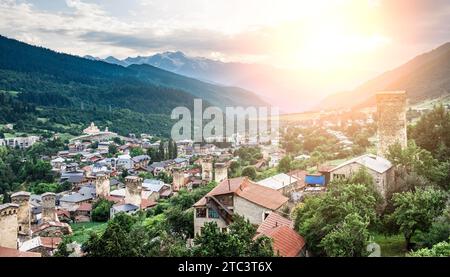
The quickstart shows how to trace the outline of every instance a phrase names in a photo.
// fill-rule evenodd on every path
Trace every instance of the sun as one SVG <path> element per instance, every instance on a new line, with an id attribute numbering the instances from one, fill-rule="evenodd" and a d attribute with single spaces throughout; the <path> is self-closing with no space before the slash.
<path id="1" fill-rule="evenodd" d="M 277 36 L 277 51 L 290 66 L 308 69 L 317 69 L 330 70 L 358 66 L 377 51 L 376 50 L 389 44 L 391 40 L 384 35 L 379 23 L 381 19 L 374 1 L 318 1 L 315 5 L 300 1 L 294 6 L 303 11 L 301 18 L 287 23 L 280 27 Z"/>

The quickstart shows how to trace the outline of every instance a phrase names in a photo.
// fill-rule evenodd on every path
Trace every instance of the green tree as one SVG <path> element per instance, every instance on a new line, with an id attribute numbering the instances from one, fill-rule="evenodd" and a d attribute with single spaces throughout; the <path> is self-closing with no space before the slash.
<path id="1" fill-rule="evenodd" d="M 284 156 L 280 161 L 278 165 L 278 172 L 282 173 L 286 173 L 290 171 L 291 169 L 291 164 L 292 160 L 291 160 L 290 156 Z"/>
<path id="2" fill-rule="evenodd" d="M 173 145 L 173 149 L 172 154 L 173 152 L 173 157 L 174 159 L 178 157 L 178 149 L 177 144 L 174 140 Z"/>
<path id="3" fill-rule="evenodd" d="M 429 151 L 437 158 L 442 161 L 448 161 L 450 158 L 450 112 L 445 109 L 442 105 L 438 105 L 430 112 L 422 116 L 414 127 L 412 127 L 409 136 L 410 138 L 414 139 L 418 146 Z"/>
<path id="4" fill-rule="evenodd" d="M 109 220 L 110 216 L 110 210 L 114 202 L 109 201 L 105 199 L 99 199 L 93 204 L 91 216 L 92 217 L 92 221 L 97 222 L 105 222 Z"/>
<path id="5" fill-rule="evenodd" d="M 142 256 L 142 252 L 143 242 L 138 240 L 138 237 L 134 237 L 131 235 L 136 234 L 133 227 L 137 221 L 137 217 L 128 215 L 124 213 L 118 213 L 113 219 L 109 221 L 105 231 L 101 236 L 93 232 L 87 242 L 83 245 L 82 249 L 86 254 L 87 257 L 129 257 Z"/>
<path id="6" fill-rule="evenodd" d="M 147 154 L 150 158 L 152 163 L 153 162 L 157 162 L 161 161 L 158 151 L 153 148 L 149 148 L 147 151 Z"/>
<path id="7" fill-rule="evenodd" d="M 145 153 L 143 149 L 140 147 L 135 147 L 130 150 L 130 155 L 131 157 L 135 157 L 141 155 L 143 155 Z"/>
<path id="8" fill-rule="evenodd" d="M 164 141 L 162 139 L 159 145 L 158 154 L 158 160 L 160 161 L 165 160 L 166 156 L 164 145 Z"/>
<path id="9" fill-rule="evenodd" d="M 337 225 L 334 230 L 329 233 L 321 240 L 320 245 L 324 250 L 327 256 L 334 257 L 363 257 L 368 255 L 366 248 L 369 241 L 369 233 L 368 228 L 369 221 L 364 219 L 357 213 L 352 213 L 347 215 L 342 223 Z"/>
<path id="10" fill-rule="evenodd" d="M 257 175 L 256 169 L 252 166 L 249 166 L 245 167 L 242 171 L 241 175 L 244 176 L 248 177 L 252 180 L 256 180 L 255 179 Z"/>
<path id="11" fill-rule="evenodd" d="M 110 144 L 108 147 L 108 153 L 112 156 L 116 155 L 118 153 L 118 149 L 116 145 L 114 144 Z"/>
<path id="12" fill-rule="evenodd" d="M 173 159 L 173 140 L 171 139 L 169 139 L 168 146 L 168 157 L 169 159 Z"/>
<path id="13" fill-rule="evenodd" d="M 414 257 L 450 257 L 450 242 L 448 241 L 444 241 L 446 242 L 441 242 L 436 244 L 430 249 L 426 248 L 420 249 L 416 251 L 410 253 L 409 256 Z"/>
<path id="14" fill-rule="evenodd" d="M 328 239 L 328 244 L 322 244 L 323 239 L 338 228 L 345 220 L 348 215 L 357 213 L 364 223 L 368 223 L 366 228 L 373 228 L 378 218 L 376 212 L 377 201 L 372 189 L 364 184 L 353 184 L 346 182 L 339 182 L 330 184 L 327 192 L 321 195 L 308 197 L 305 200 L 303 205 L 299 207 L 294 211 L 295 219 L 295 229 L 306 239 L 308 249 L 316 255 L 322 256 L 328 254 L 324 246 L 335 245 L 337 244 L 331 244 L 341 238 L 343 234 L 338 232 Z M 349 253 L 346 245 L 342 245 L 342 249 L 333 249 L 333 253 Z M 363 253 L 364 249 L 352 249 L 353 253 Z M 356 223 L 354 219 L 349 217 L 349 221 Z M 327 251 L 331 253 L 330 246 Z M 352 226 L 349 222 L 349 227 Z M 359 242 L 362 239 L 358 238 Z"/>
<path id="15" fill-rule="evenodd" d="M 67 247 L 68 245 L 69 244 L 73 242 L 73 241 L 72 237 L 68 236 L 64 236 L 61 242 L 58 246 L 56 251 L 53 256 L 56 257 L 69 257 L 70 253 L 71 255 L 73 251 L 68 251 Z"/>
<path id="16" fill-rule="evenodd" d="M 256 234 L 256 227 L 247 220 L 240 216 L 235 215 L 233 218 L 233 222 L 229 226 L 229 232 L 222 232 L 218 227 L 216 222 L 209 222 L 205 224 L 200 235 L 197 235 L 194 240 L 195 245 L 192 251 L 194 256 L 203 257 L 262 257 L 273 256 L 273 250 L 271 240 L 266 237 L 261 237 L 255 240 L 253 239 Z"/>
<path id="17" fill-rule="evenodd" d="M 232 161 L 230 164 L 229 171 L 230 177 L 237 177 L 239 173 L 240 168 L 240 164 L 236 161 Z"/>
<path id="18" fill-rule="evenodd" d="M 399 229 L 404 235 L 407 249 L 410 247 L 411 239 L 417 230 L 425 232 L 428 231 L 432 224 L 434 219 L 442 214 L 447 197 L 446 193 L 428 186 L 426 189 L 417 188 L 414 192 L 410 191 L 401 193 L 397 193 L 393 195 L 393 201 L 395 209 L 391 216 L 393 221 L 398 225 Z"/>
<path id="19" fill-rule="evenodd" d="M 405 175 L 410 175 L 415 173 L 428 179 L 444 188 L 448 188 L 450 185 L 450 162 L 440 162 L 432 156 L 430 152 L 417 146 L 414 141 L 410 140 L 406 148 L 402 148 L 398 143 L 390 146 L 387 155 L 387 157 L 397 168 L 398 173 Z"/>

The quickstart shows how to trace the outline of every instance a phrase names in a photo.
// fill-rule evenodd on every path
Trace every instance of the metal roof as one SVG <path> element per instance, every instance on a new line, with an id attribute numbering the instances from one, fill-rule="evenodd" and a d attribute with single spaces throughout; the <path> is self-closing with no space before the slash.
<path id="1" fill-rule="evenodd" d="M 390 169 L 392 167 L 392 163 L 386 159 L 382 158 L 382 157 L 371 154 L 367 154 L 355 158 L 345 162 L 337 166 L 330 171 L 334 171 L 345 166 L 353 163 L 357 163 L 361 165 L 379 173 L 383 173 Z"/>
<path id="2" fill-rule="evenodd" d="M 267 187 L 277 190 L 289 185 L 298 181 L 299 179 L 293 176 L 288 175 L 284 173 L 279 173 L 281 174 L 278 174 L 260 181 L 256 183 L 258 184 Z"/>

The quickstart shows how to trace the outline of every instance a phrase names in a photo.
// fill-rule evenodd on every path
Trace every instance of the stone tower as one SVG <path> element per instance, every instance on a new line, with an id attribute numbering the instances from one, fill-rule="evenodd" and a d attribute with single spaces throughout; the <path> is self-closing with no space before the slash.
<path id="1" fill-rule="evenodd" d="M 99 198 L 108 198 L 106 197 L 110 196 L 110 176 L 107 174 L 97 174 L 96 177 L 95 182 L 96 192 L 96 196 Z"/>
<path id="2" fill-rule="evenodd" d="M 0 247 L 4 247 L 17 249 L 18 243 L 17 238 L 18 240 L 18 224 L 17 215 L 19 208 L 19 204 L 10 203 L 0 205 Z"/>
<path id="3" fill-rule="evenodd" d="M 26 236 L 30 236 L 31 234 L 30 226 L 31 222 L 31 211 L 30 213 L 31 208 L 29 202 L 31 194 L 29 192 L 21 191 L 15 193 L 11 195 L 11 199 L 12 203 L 19 205 L 19 208 L 17 213 L 18 225 L 18 231 L 19 235 Z"/>
<path id="4" fill-rule="evenodd" d="M 179 191 L 185 184 L 185 178 L 183 170 L 179 169 L 175 169 L 172 174 L 173 178 L 173 190 L 175 191 Z"/>
<path id="5" fill-rule="evenodd" d="M 143 182 L 142 178 L 140 178 L 136 176 L 127 176 L 125 179 L 126 190 L 125 193 L 125 203 L 128 204 L 132 204 L 137 206 L 140 207 L 141 203 L 142 182 Z"/>
<path id="6" fill-rule="evenodd" d="M 228 168 L 225 163 L 215 163 L 214 170 L 215 170 L 214 179 L 216 183 L 219 183 L 228 178 Z"/>
<path id="7" fill-rule="evenodd" d="M 407 110 L 406 91 L 388 91 L 376 93 L 378 126 L 378 139 L 377 156 L 386 157 L 389 146 L 398 142 L 402 147 L 406 147 L 407 143 L 406 110 Z"/>
<path id="8" fill-rule="evenodd" d="M 58 218 L 56 214 L 56 207 L 55 209 L 56 201 L 56 194 L 54 193 L 48 192 L 41 195 L 42 201 L 42 222 L 54 221 L 58 221 Z"/>
<path id="9" fill-rule="evenodd" d="M 211 181 L 213 178 L 213 164 L 211 160 L 210 159 L 206 159 L 201 162 L 202 169 L 202 180 Z"/>

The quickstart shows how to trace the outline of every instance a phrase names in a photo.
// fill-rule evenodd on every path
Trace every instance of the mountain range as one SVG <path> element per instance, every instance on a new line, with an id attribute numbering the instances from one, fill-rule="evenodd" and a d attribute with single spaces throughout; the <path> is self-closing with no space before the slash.
<path id="1" fill-rule="evenodd" d="M 184 76 L 145 64 L 123 67 L 101 61 L 93 60 L 56 52 L 47 49 L 26 44 L 15 40 L 0 36 L 0 68 L 4 83 L 0 85 L 0 89 L 29 93 L 52 93 L 66 98 L 70 102 L 82 102 L 93 105 L 111 105 L 148 113 L 166 113 L 177 105 L 188 105 L 193 103 L 193 98 L 201 98 L 208 104 L 223 107 L 229 105 L 240 105 L 245 106 L 266 104 L 253 93 L 240 88 L 215 85 Z M 16 75 L 16 82 L 5 82 L 10 72 Z"/>
<path id="2" fill-rule="evenodd" d="M 450 95 L 450 43 L 446 43 L 431 51 L 417 56 L 406 63 L 392 70 L 386 72 L 364 83 L 353 90 L 334 94 L 327 97 L 315 108 L 324 110 L 329 109 L 359 107 L 373 106 L 375 103 L 375 94 L 380 91 L 389 90 L 406 90 L 410 104 L 418 103 L 426 100 L 433 99 Z"/>
<path id="3" fill-rule="evenodd" d="M 121 60 L 111 56 L 104 59 L 91 56 L 85 56 L 85 58 L 96 60 L 100 60 L 114 64 L 124 66 L 148 64 L 165 70 L 213 84 L 221 84 L 227 86 L 240 87 L 253 92 L 259 96 L 260 98 L 274 106 L 278 106 L 282 112 L 296 112 L 310 108 L 320 100 L 321 94 L 316 84 L 302 73 L 295 70 L 280 68 L 264 64 L 256 64 L 233 62 L 225 62 L 209 59 L 202 57 L 192 57 L 185 55 L 183 52 L 177 51 L 175 52 L 166 52 L 148 56 L 129 57 Z M 286 101 L 286 99 L 292 99 L 292 101 Z"/>
<path id="4" fill-rule="evenodd" d="M 102 60 L 106 62 L 125 66 L 140 64 L 147 64 L 182 75 L 191 77 L 215 84 L 221 84 L 237 86 L 253 91 L 269 103 L 280 106 L 285 112 L 295 112 L 307 110 L 322 110 L 366 106 L 373 105 L 375 100 L 374 96 L 377 91 L 388 90 L 407 90 L 410 103 L 414 103 L 433 98 L 444 96 L 450 94 L 450 43 L 446 43 L 432 51 L 418 56 L 397 68 L 386 72 L 361 84 L 352 90 L 331 94 L 324 91 L 332 89 L 319 85 L 317 79 L 326 79 L 326 76 L 317 76 L 316 80 L 310 80 L 301 72 L 273 67 L 268 65 L 239 63 L 228 63 L 200 57 L 190 57 L 179 51 L 175 52 L 166 52 L 148 56 L 129 57 L 121 60 L 111 56 Z M 358 73 L 362 76 L 369 76 L 374 74 Z M 99 58 L 89 57 L 88 58 L 100 60 Z M 287 102 L 286 99 L 293 99 Z"/>

